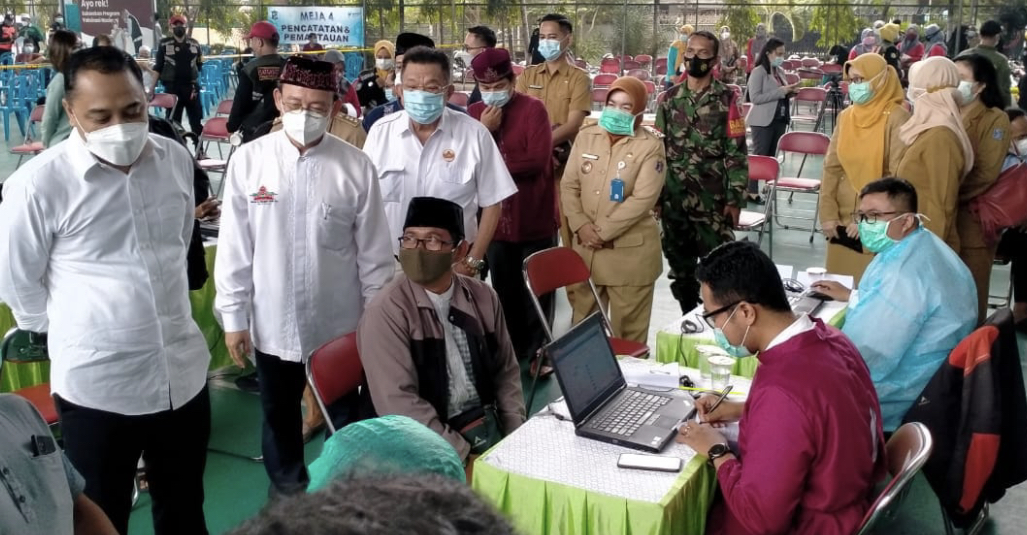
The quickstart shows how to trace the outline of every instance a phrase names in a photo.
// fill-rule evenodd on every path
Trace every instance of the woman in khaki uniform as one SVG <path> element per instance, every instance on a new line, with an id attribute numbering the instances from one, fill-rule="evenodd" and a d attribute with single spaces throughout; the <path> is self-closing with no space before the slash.
<path id="1" fill-rule="evenodd" d="M 658 135 L 640 126 L 647 99 L 646 87 L 636 78 L 622 77 L 611 85 L 603 115 L 598 124 L 585 126 L 579 133 L 573 146 L 561 183 L 561 205 L 574 234 L 573 247 L 589 267 L 603 307 L 608 310 L 614 336 L 643 343 L 647 341 L 655 282 L 663 269 L 659 227 L 651 213 L 663 186 L 665 166 L 664 144 Z M 578 290 L 573 307 L 575 324 L 598 308 L 590 292 Z"/>
<path id="2" fill-rule="evenodd" d="M 970 270 L 977 287 L 979 322 L 983 322 L 986 318 L 991 273 L 997 244 L 986 244 L 979 221 L 969 210 L 969 202 L 991 187 L 997 180 L 1009 148 L 1010 121 L 1003 109 L 1003 98 L 998 86 L 996 69 L 989 59 L 977 53 L 957 58 L 955 62 L 961 78 L 960 89 L 962 104 L 962 121 L 974 150 L 974 166 L 959 187 L 959 205 L 956 224 L 960 247 L 959 254 Z"/>
<path id="3" fill-rule="evenodd" d="M 956 228 L 956 215 L 959 202 L 960 184 L 974 166 L 974 150 L 963 126 L 958 87 L 960 81 L 958 69 L 952 61 L 944 57 L 933 57 L 916 63 L 910 68 L 908 96 L 913 103 L 914 114 L 900 129 L 900 137 L 908 146 L 898 168 L 897 176 L 909 181 L 917 191 L 920 211 L 925 217 L 923 225 L 948 244 L 956 253 L 960 251 L 959 237 Z"/>
<path id="4" fill-rule="evenodd" d="M 897 73 L 887 65 L 883 57 L 877 54 L 864 54 L 845 64 L 844 73 L 850 83 L 849 90 L 853 105 L 842 111 L 825 159 L 820 196 L 819 217 L 824 234 L 829 238 L 838 238 L 838 227 L 843 227 L 846 234 L 853 237 L 858 236 L 858 229 L 851 216 L 858 205 L 858 193 L 867 183 L 895 173 L 905 148 L 898 134 L 899 127 L 911 116 L 903 106 L 904 96 Z M 867 253 L 862 254 L 841 245 L 828 243 L 826 269 L 831 273 L 850 275 L 858 282 L 874 255 Z"/>

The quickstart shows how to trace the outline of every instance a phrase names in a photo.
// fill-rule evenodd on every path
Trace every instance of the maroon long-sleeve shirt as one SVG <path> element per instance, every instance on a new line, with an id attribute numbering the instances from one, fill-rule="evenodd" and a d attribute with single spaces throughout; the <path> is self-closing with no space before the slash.
<path id="1" fill-rule="evenodd" d="M 852 342 L 841 332 L 815 319 L 815 327 L 759 354 L 760 365 L 739 423 L 739 456 L 722 464 L 717 474 L 722 495 L 711 512 L 708 533 L 732 535 L 794 533 L 825 535 L 852 535 L 871 503 L 873 487 L 886 470 L 881 414 L 877 398 L 867 367 Z"/>
<path id="2" fill-rule="evenodd" d="M 501 217 L 493 241 L 521 242 L 539 240 L 554 236 L 558 227 L 556 207 L 556 195 L 552 162 L 552 132 L 547 111 L 542 101 L 528 95 L 514 92 L 511 99 L 503 108 L 503 118 L 500 126 L 492 135 L 518 188 L 517 193 L 502 201 Z M 486 107 L 483 102 L 477 102 L 468 107 L 468 113 L 479 121 Z"/>

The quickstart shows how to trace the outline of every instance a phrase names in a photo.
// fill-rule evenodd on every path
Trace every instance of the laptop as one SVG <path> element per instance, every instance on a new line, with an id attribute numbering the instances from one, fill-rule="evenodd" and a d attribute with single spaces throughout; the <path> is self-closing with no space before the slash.
<path id="1" fill-rule="evenodd" d="M 601 313 L 597 312 L 585 319 L 547 347 L 577 435 L 609 443 L 655 453 L 661 451 L 677 433 L 675 428 L 689 413 L 691 405 L 682 398 L 627 386 L 604 329 Z"/>
<path id="2" fill-rule="evenodd" d="M 788 294 L 788 300 L 794 314 L 807 314 L 811 316 L 815 315 L 820 309 L 828 298 L 822 294 L 809 292 L 794 294 Z"/>

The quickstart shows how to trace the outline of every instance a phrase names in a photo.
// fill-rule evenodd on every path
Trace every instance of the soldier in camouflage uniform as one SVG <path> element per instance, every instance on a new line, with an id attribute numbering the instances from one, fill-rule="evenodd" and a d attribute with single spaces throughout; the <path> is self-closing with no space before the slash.
<path id="1" fill-rule="evenodd" d="M 696 32 L 689 39 L 684 61 L 687 79 L 667 92 L 656 113 L 656 127 L 664 133 L 667 162 L 666 180 L 659 206 L 661 213 L 663 233 L 662 246 L 670 267 L 671 291 L 685 314 L 699 303 L 699 284 L 695 278 L 696 263 L 718 245 L 735 239 L 733 229 L 737 223 L 740 210 L 745 204 L 748 176 L 747 153 L 744 124 L 735 93 L 713 77 L 713 67 L 719 52 L 719 42 L 710 32 Z"/>

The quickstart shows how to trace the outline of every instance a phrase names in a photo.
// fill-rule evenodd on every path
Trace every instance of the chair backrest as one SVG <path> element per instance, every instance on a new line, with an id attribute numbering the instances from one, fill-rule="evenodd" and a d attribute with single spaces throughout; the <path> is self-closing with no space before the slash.
<path id="1" fill-rule="evenodd" d="M 43 119 L 45 109 L 45 105 L 36 105 L 32 110 L 30 116 L 30 122 L 35 123 L 40 123 Z"/>
<path id="2" fill-rule="evenodd" d="M 902 425 L 893 435 L 886 446 L 889 469 L 892 479 L 877 498 L 865 515 L 857 535 L 864 535 L 873 532 L 875 527 L 883 521 L 894 516 L 908 492 L 909 485 L 915 476 L 922 468 L 929 458 L 933 447 L 933 441 L 927 426 L 918 422 L 913 422 Z"/>
<path id="3" fill-rule="evenodd" d="M 204 123 L 202 132 L 201 133 L 201 138 L 205 138 L 219 140 L 227 140 L 229 136 L 227 129 L 227 118 L 223 117 L 214 117 L 209 119 Z"/>
<path id="4" fill-rule="evenodd" d="M 800 82 L 800 77 L 796 74 L 792 72 L 786 72 L 785 76 L 787 84 L 791 85 Z"/>
<path id="5" fill-rule="evenodd" d="M 524 72 L 525 68 L 525 67 L 516 64 L 512 66 L 512 69 L 515 75 L 520 75 Z"/>
<path id="6" fill-rule="evenodd" d="M 612 84 L 617 78 L 617 74 L 605 73 L 600 73 L 595 76 L 593 80 L 593 87 L 599 87 L 608 86 Z"/>
<path id="7" fill-rule="evenodd" d="M 578 58 L 580 59 L 574 59 L 574 65 L 579 68 L 586 70 L 588 69 L 588 64 L 586 60 Z"/>
<path id="8" fill-rule="evenodd" d="M 352 392 L 364 382 L 364 374 L 358 350 L 356 332 L 332 340 L 311 353 L 306 363 L 306 372 L 308 381 L 322 412 L 326 417 L 328 427 L 333 434 L 336 430 L 327 410 L 335 401 Z"/>
<path id="9" fill-rule="evenodd" d="M 610 57 L 601 59 L 601 66 L 612 65 L 617 66 L 619 69 L 620 64 L 620 60 L 615 57 Z"/>
<path id="10" fill-rule="evenodd" d="M 652 95 L 656 92 L 656 87 L 655 83 L 647 79 L 643 81 L 644 84 L 648 95 Z"/>
<path id="11" fill-rule="evenodd" d="M 820 66 L 820 70 L 827 74 L 834 73 L 841 73 L 843 70 L 843 65 L 839 64 L 830 64 L 826 63 Z"/>
<path id="12" fill-rule="evenodd" d="M 539 298 L 545 295 L 574 284 L 587 283 L 594 297 L 598 302 L 598 296 L 591 282 L 589 269 L 579 254 L 569 247 L 555 247 L 532 254 L 523 261 L 523 277 L 533 303 L 540 318 L 545 318 L 546 314 L 542 308 Z M 549 339 L 554 339 L 547 321 L 542 321 L 542 325 Z"/>
<path id="13" fill-rule="evenodd" d="M 827 91 L 820 87 L 801 87 L 793 98 L 795 101 L 808 102 L 824 102 L 826 99 Z"/>
<path id="14" fill-rule="evenodd" d="M 826 155 L 830 142 L 830 138 L 824 134 L 816 132 L 792 131 L 784 134 L 779 141 L 778 148 L 779 152 L 791 152 L 809 155 Z"/>
<path id="15" fill-rule="evenodd" d="M 823 78 L 824 73 L 818 69 L 808 69 L 804 68 L 797 71 L 800 79 L 805 80 L 819 80 Z"/>
<path id="16" fill-rule="evenodd" d="M 656 59 L 654 63 L 654 65 L 657 69 L 662 66 L 662 67 L 666 68 L 668 60 L 668 58 L 666 57 L 659 57 L 661 58 Z"/>
<path id="17" fill-rule="evenodd" d="M 638 79 L 642 81 L 648 81 L 651 79 L 651 75 L 648 70 L 642 69 L 633 69 L 629 71 L 628 70 L 627 75 Z"/>
<path id="18" fill-rule="evenodd" d="M 812 68 L 819 67 L 820 61 L 815 58 L 810 58 L 808 57 L 801 60 L 801 67 Z"/>
<path id="19" fill-rule="evenodd" d="M 595 88 L 591 90 L 592 98 L 592 102 L 600 104 L 605 105 L 609 89 L 605 88 Z"/>
<path id="20" fill-rule="evenodd" d="M 667 74 L 667 66 L 665 61 L 664 63 L 656 66 L 655 73 L 658 76 L 663 76 Z"/>
<path id="21" fill-rule="evenodd" d="M 219 102 L 215 115 L 230 115 L 233 104 L 233 99 L 226 99 Z"/>
<path id="22" fill-rule="evenodd" d="M 640 54 L 635 57 L 635 61 L 639 63 L 644 66 L 651 64 L 653 60 L 652 56 L 647 54 Z"/>
<path id="23" fill-rule="evenodd" d="M 748 169 L 750 181 L 775 181 L 779 178 L 780 170 L 780 164 L 776 158 L 768 156 L 748 155 Z"/>
<path id="24" fill-rule="evenodd" d="M 638 62 L 630 59 L 626 59 L 623 63 L 623 67 L 625 71 L 633 70 L 641 68 L 641 64 Z"/>
<path id="25" fill-rule="evenodd" d="M 603 63 L 600 68 L 600 73 L 605 73 L 618 74 L 620 71 L 620 67 L 618 63 Z"/>
<path id="26" fill-rule="evenodd" d="M 169 110 L 174 108 L 176 106 L 178 97 L 176 95 L 165 93 L 155 93 L 151 99 L 150 106 Z"/>
<path id="27" fill-rule="evenodd" d="M 449 97 L 449 103 L 459 106 L 463 107 L 467 107 L 469 100 L 469 95 L 463 92 L 456 91 Z"/>

